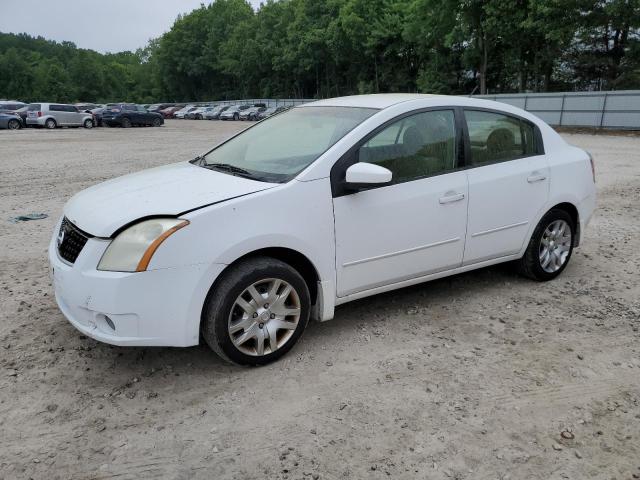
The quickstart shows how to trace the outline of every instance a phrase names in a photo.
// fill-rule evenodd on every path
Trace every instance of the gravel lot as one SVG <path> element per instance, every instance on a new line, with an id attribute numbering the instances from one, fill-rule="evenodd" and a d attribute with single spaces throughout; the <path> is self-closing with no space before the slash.
<path id="1" fill-rule="evenodd" d="M 0 132 L 0 478 L 59 478 L 354 479 L 403 478 L 436 479 L 628 479 L 640 477 L 640 136 L 564 134 L 570 142 L 593 151 L 598 165 L 599 209 L 564 275 L 552 283 L 540 284 L 518 277 L 508 266 L 497 266 L 339 306 L 335 321 L 311 324 L 301 341 L 281 362 L 259 369 L 228 366 L 206 348 L 118 348 L 98 343 L 77 333 L 57 310 L 47 272 L 46 246 L 64 203 L 72 194 L 96 182 L 149 167 L 189 159 L 246 125 L 232 122 L 170 121 L 162 128 Z M 40 221 L 9 223 L 11 216 L 42 211 L 50 216 Z"/>

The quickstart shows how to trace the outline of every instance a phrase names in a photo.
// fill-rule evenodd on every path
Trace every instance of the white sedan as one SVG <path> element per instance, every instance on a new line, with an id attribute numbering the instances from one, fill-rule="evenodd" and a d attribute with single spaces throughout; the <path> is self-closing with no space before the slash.
<path id="1" fill-rule="evenodd" d="M 297 107 L 246 129 L 198 158 L 117 178 L 79 192 L 66 205 L 49 247 L 56 299 L 62 312 L 78 330 L 100 341 L 116 345 L 159 346 L 192 346 L 203 340 L 223 358 L 239 364 L 264 364 L 285 354 L 301 336 L 309 319 L 332 320 L 336 306 L 355 299 L 502 262 L 515 261 L 525 275 L 539 281 L 552 280 L 565 269 L 595 208 L 596 196 L 593 161 L 588 153 L 567 143 L 542 120 L 520 109 L 499 103 L 460 97 L 390 94 L 327 99 Z"/>

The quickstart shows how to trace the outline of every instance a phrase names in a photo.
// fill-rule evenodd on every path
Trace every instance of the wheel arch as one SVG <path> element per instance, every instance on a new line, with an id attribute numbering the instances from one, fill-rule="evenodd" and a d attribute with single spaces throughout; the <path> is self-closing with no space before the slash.
<path id="1" fill-rule="evenodd" d="M 240 262 L 253 257 L 271 257 L 286 263 L 296 270 L 303 278 L 308 286 L 312 305 L 318 303 L 318 283 L 320 280 L 320 276 L 315 266 L 308 257 L 296 250 L 285 247 L 266 247 L 249 252 L 239 257 L 225 267 L 213 284 L 211 289 L 215 288 L 218 281 L 228 270 Z"/>
<path id="2" fill-rule="evenodd" d="M 579 212 L 577 208 L 573 203 L 567 202 L 563 202 L 555 205 L 549 209 L 545 213 L 545 214 L 554 209 L 559 209 L 564 211 L 570 215 L 573 221 L 574 225 L 575 233 L 574 237 L 573 246 L 575 247 L 579 246 L 581 233 L 580 220 Z"/>

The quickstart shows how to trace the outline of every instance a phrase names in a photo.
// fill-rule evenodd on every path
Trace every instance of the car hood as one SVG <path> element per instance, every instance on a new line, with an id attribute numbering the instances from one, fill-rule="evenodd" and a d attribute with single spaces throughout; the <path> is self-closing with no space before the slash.
<path id="1" fill-rule="evenodd" d="M 261 182 L 214 171 L 196 166 L 188 162 L 182 162 L 119 177 L 90 187 L 73 196 L 65 205 L 64 214 L 68 219 L 82 230 L 92 235 L 100 237 L 109 237 L 121 227 L 141 218 L 162 215 L 176 216 L 188 211 L 241 196 L 272 188 L 278 184 Z"/>

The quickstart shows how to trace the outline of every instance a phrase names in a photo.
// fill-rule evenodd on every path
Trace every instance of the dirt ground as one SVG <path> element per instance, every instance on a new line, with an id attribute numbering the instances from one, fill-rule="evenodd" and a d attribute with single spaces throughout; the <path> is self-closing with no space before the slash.
<path id="1" fill-rule="evenodd" d="M 541 479 L 640 479 L 640 137 L 564 134 L 568 141 L 591 151 L 597 160 L 599 208 L 566 272 L 553 283 L 539 284 L 519 277 L 507 265 L 489 268 L 369 298 L 339 307 L 334 321 L 311 324 L 300 342 L 282 361 L 263 368 L 242 368 L 225 364 L 206 348 L 119 348 L 98 343 L 76 332 L 56 308 L 47 271 L 46 247 L 65 201 L 74 193 L 96 182 L 153 166 L 192 158 L 245 125 L 233 122 L 169 121 L 164 128 L 0 132 L 0 479 L 174 478 L 179 479 Z M 10 224 L 9 218 L 36 211 L 50 215 L 46 220 Z"/>

